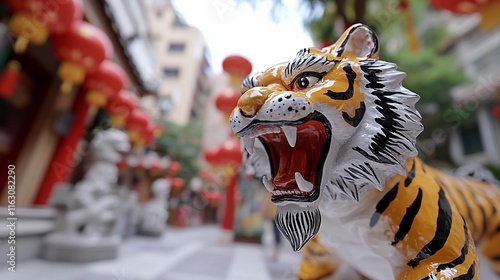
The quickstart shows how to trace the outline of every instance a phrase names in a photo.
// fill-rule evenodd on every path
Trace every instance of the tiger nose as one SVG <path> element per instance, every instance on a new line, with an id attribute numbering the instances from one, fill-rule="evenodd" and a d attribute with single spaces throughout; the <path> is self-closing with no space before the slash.
<path id="1" fill-rule="evenodd" d="M 244 93 L 240 98 L 237 104 L 242 114 L 247 117 L 253 117 L 259 110 L 263 105 L 269 96 L 269 92 L 261 88 L 252 88 Z"/>

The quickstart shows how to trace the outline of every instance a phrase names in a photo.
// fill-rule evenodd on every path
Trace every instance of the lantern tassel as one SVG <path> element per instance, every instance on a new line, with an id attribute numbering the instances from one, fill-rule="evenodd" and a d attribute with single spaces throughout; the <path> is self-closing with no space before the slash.
<path id="1" fill-rule="evenodd" d="M 487 4 L 479 11 L 481 15 L 481 21 L 480 25 L 481 29 L 485 30 L 489 30 L 496 26 L 496 25 L 500 24 L 500 18 L 498 15 L 500 12 L 500 2 L 498 1 L 494 1 L 488 4 Z"/>
<path id="2" fill-rule="evenodd" d="M 407 0 L 401 0 L 400 3 L 399 7 L 403 14 L 406 33 L 408 37 L 408 41 L 410 50 L 413 52 L 418 52 L 419 48 L 419 42 L 417 34 L 415 28 L 413 24 L 411 13 L 409 11 L 409 4 Z"/>
<path id="3" fill-rule="evenodd" d="M 29 44 L 29 40 L 24 37 L 20 36 L 16 39 L 16 40 L 13 47 L 14 51 L 18 54 L 20 54 L 24 53 L 27 48 L 28 44 Z"/>
<path id="4" fill-rule="evenodd" d="M 60 87 L 62 93 L 65 94 L 69 94 L 71 91 L 73 86 L 71 82 L 65 81 L 63 81 L 61 85 L 61 89 Z"/>

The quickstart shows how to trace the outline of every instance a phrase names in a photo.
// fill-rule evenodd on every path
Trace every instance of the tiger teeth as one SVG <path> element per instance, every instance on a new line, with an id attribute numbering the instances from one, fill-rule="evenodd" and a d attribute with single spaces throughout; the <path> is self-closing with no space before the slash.
<path id="1" fill-rule="evenodd" d="M 297 128 L 293 126 L 283 126 L 282 129 L 284 133 L 289 144 L 292 148 L 295 147 L 297 135 Z"/>
<path id="2" fill-rule="evenodd" d="M 297 183 L 298 188 L 302 191 L 305 192 L 309 192 L 313 190 L 313 184 L 304 179 L 300 173 L 299 172 L 295 172 L 295 179 Z"/>
<path id="3" fill-rule="evenodd" d="M 250 136 L 245 136 L 241 139 L 243 139 L 243 143 L 245 148 L 249 154 L 252 154 L 254 150 L 255 138 Z"/>
<path id="4" fill-rule="evenodd" d="M 274 191 L 274 187 L 275 187 L 273 183 L 265 176 L 263 176 L 262 181 L 265 187 L 269 192 L 273 193 Z"/>

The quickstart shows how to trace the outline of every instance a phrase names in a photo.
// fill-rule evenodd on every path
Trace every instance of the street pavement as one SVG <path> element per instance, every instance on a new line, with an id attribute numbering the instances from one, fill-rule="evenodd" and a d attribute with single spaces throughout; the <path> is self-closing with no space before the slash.
<path id="1" fill-rule="evenodd" d="M 272 246 L 235 242 L 230 241 L 230 237 L 217 226 L 204 226 L 187 228 L 168 228 L 161 238 L 135 236 L 123 242 L 118 259 L 91 263 L 78 263 L 56 262 L 34 259 L 22 261 L 17 264 L 17 271 L 13 273 L 6 270 L 0 272 L 0 279 L 11 280 L 178 280 L 293 280 L 302 254 L 293 252 L 287 242 L 282 243 L 280 255 L 276 261 L 271 260 Z M 264 244 L 269 243 L 269 238 L 265 235 Z"/>
<path id="2" fill-rule="evenodd" d="M 17 271 L 13 273 L 8 271 L 6 267 L 2 267 L 3 271 L 0 271 L 0 280 L 294 280 L 301 258 L 301 253 L 293 252 L 287 242 L 283 239 L 278 260 L 271 260 L 272 248 L 272 237 L 269 229 L 264 236 L 262 245 L 245 243 L 232 242 L 229 235 L 216 226 L 203 226 L 186 228 L 168 228 L 162 237 L 149 237 L 135 236 L 123 241 L 118 259 L 88 263 L 79 263 L 57 262 L 35 259 L 19 261 L 16 266 Z M 489 270 L 486 263 L 482 260 L 481 273 L 481 280 L 498 280 Z"/>

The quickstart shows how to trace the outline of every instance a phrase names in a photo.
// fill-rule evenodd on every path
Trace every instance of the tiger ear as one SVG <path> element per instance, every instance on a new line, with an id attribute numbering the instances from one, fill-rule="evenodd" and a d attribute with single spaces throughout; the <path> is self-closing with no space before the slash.
<path id="1" fill-rule="evenodd" d="M 379 45 L 377 36 L 374 31 L 365 25 L 361 24 L 355 24 L 345 31 L 339 39 L 335 44 L 334 54 L 338 57 L 345 56 L 353 56 L 364 59 L 372 58 L 373 59 L 379 59 Z"/>

